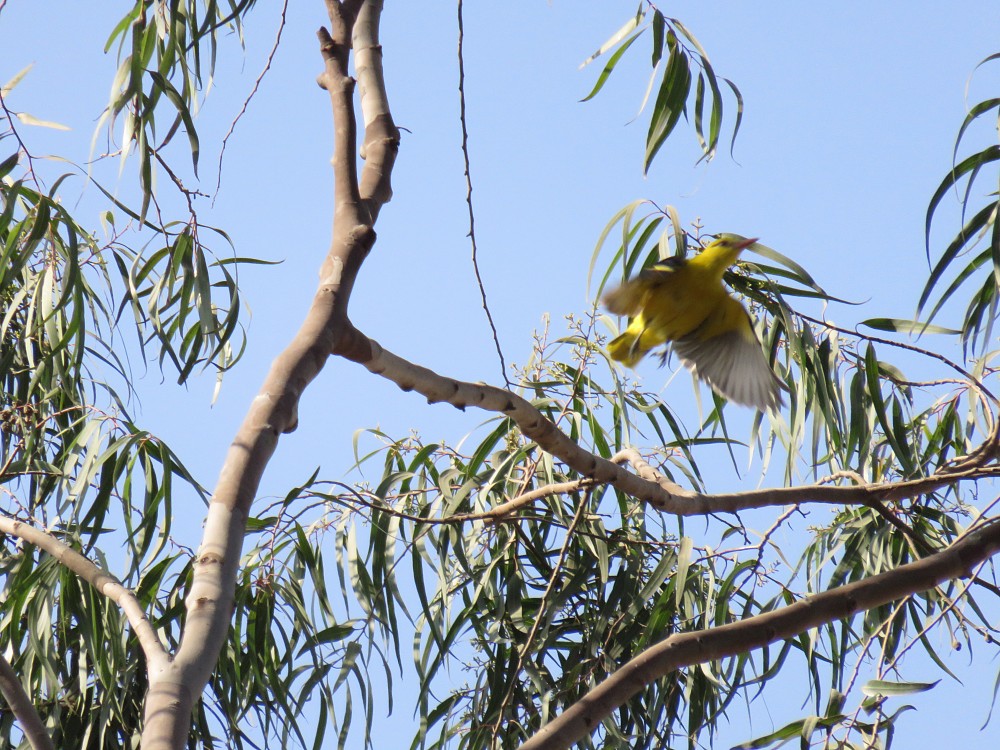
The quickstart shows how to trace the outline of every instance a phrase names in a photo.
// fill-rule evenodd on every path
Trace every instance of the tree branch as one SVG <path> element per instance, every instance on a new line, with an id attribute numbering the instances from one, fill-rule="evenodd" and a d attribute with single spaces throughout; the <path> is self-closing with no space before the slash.
<path id="1" fill-rule="evenodd" d="M 382 0 L 370 0 L 361 7 L 354 28 L 352 41 L 355 53 L 355 65 L 365 132 L 360 154 L 366 161 L 361 177 L 360 196 L 365 206 L 370 222 L 375 222 L 382 206 L 391 199 L 392 193 L 390 176 L 399 147 L 400 135 L 391 115 L 384 81 L 382 48 L 379 39 L 379 22 L 383 5 Z"/>
<path id="2" fill-rule="evenodd" d="M 1000 551 L 1000 524 L 999 520 L 984 525 L 969 533 L 941 552 L 882 574 L 815 595 L 778 610 L 711 629 L 674 635 L 653 646 L 629 661 L 522 745 L 520 750 L 557 750 L 568 747 L 593 733 L 604 719 L 637 692 L 674 670 L 739 654 L 799 635 L 805 631 L 934 587 L 943 581 L 971 576 L 975 567 Z"/>
<path id="3" fill-rule="evenodd" d="M 230 124 L 226 133 L 222 138 L 217 166 L 217 181 L 212 200 L 212 206 L 219 195 L 222 180 L 224 156 L 229 139 L 234 133 L 237 125 L 247 111 L 251 101 L 256 95 L 259 90 L 264 78 L 270 70 L 276 56 L 287 21 L 287 15 L 289 0 L 283 0 L 280 12 L 280 18 L 274 41 L 265 61 L 263 69 L 258 75 L 251 87 L 250 91 L 244 100 L 240 110 Z"/>
<path id="4" fill-rule="evenodd" d="M 168 659 L 168 653 L 135 595 L 114 576 L 98 567 L 85 556 L 48 533 L 29 524 L 4 515 L 0 515 L 0 532 L 22 539 L 49 554 L 61 564 L 91 585 L 97 592 L 113 601 L 120 607 L 133 629 L 149 665 L 164 664 Z"/>
<path id="5" fill-rule="evenodd" d="M 872 505 L 914 497 L 957 484 L 960 480 L 974 480 L 1000 476 L 1000 468 L 994 464 L 971 466 L 962 471 L 950 471 L 912 480 L 853 486 L 816 484 L 717 494 L 698 493 L 675 484 L 649 466 L 635 450 L 628 459 L 638 474 L 633 474 L 615 462 L 596 455 L 579 446 L 526 400 L 507 390 L 483 384 L 475 384 L 451 379 L 409 362 L 383 349 L 377 342 L 356 331 L 351 338 L 368 342 L 354 350 L 370 352 L 370 358 L 348 356 L 364 365 L 368 370 L 395 383 L 404 391 L 415 391 L 426 397 L 429 403 L 448 403 L 462 410 L 469 406 L 501 413 L 513 420 L 525 435 L 535 441 L 541 449 L 556 457 L 584 477 L 598 483 L 610 484 L 666 513 L 682 516 L 696 516 L 794 504 Z"/>
<path id="6" fill-rule="evenodd" d="M 437 518 L 422 516 L 403 512 L 386 504 L 385 500 L 372 493 L 358 491 L 354 488 L 338 483 L 347 490 L 357 503 L 365 508 L 387 514 L 399 519 L 406 520 L 425 525 L 454 525 L 482 521 L 485 527 L 518 520 L 517 512 L 531 505 L 538 499 L 573 492 L 592 487 L 594 483 L 590 480 L 582 479 L 558 483 L 547 484 L 523 493 L 501 504 L 482 512 L 458 513 Z M 339 500 L 340 496 L 336 496 L 339 502 L 354 509 L 348 502 Z"/>
<path id="7" fill-rule="evenodd" d="M 356 276 L 375 239 L 372 222 L 389 191 L 381 190 L 362 201 L 356 165 L 357 137 L 353 101 L 354 81 L 347 73 L 354 24 L 361 11 L 371 29 L 376 29 L 380 3 L 367 4 L 357 0 L 325 0 L 331 27 L 317 31 L 324 68 L 316 81 L 330 96 L 334 125 L 334 194 L 332 244 L 320 269 L 319 287 L 301 327 L 284 351 L 275 360 L 228 450 L 208 512 L 203 538 L 194 565 L 191 588 L 186 600 L 187 617 L 175 658 L 161 669 L 150 669 L 142 743 L 144 750 L 179 750 L 186 746 L 193 708 L 213 672 L 230 627 L 238 567 L 249 513 L 264 471 L 277 446 L 279 436 L 297 428 L 297 406 L 305 388 L 316 377 L 334 350 L 353 351 L 367 342 L 358 339 L 347 318 L 347 306 Z M 383 156 L 377 185 L 387 185 L 392 159 Z M 371 66 L 373 78 L 381 75 L 381 66 Z"/>
<path id="8" fill-rule="evenodd" d="M 40 716 L 8 660 L 0 653 L 0 693 L 6 701 L 29 743 L 32 750 L 55 750 L 54 744 Z"/>

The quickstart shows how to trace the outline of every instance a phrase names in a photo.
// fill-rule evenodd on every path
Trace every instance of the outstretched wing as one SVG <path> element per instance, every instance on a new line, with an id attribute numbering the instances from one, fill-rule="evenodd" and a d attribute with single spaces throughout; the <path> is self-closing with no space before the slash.
<path id="1" fill-rule="evenodd" d="M 634 317 L 641 312 L 647 293 L 663 282 L 687 262 L 683 259 L 676 257 L 669 257 L 641 271 L 637 276 L 606 293 L 602 298 L 602 302 L 606 309 L 613 314 Z"/>
<path id="2" fill-rule="evenodd" d="M 729 297 L 729 313 L 734 314 L 733 305 L 737 306 L 742 317 L 740 326 L 703 338 L 706 326 L 710 325 L 711 319 L 703 326 L 689 335 L 674 342 L 673 349 L 684 364 L 697 376 L 706 382 L 721 395 L 732 402 L 754 407 L 761 411 L 778 409 L 783 405 L 781 391 L 785 386 L 772 370 L 753 330 L 749 316 L 740 303 Z"/>

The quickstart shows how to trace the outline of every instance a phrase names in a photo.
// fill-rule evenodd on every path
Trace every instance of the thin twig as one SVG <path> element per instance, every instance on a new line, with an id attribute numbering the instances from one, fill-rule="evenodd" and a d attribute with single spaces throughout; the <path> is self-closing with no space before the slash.
<path id="1" fill-rule="evenodd" d="M 185 187 L 182 180 L 171 168 L 168 163 L 161 155 L 158 150 L 153 149 L 151 152 L 157 162 L 167 172 L 168 176 L 175 186 L 184 197 L 187 205 L 190 217 L 189 224 L 196 231 L 200 225 L 194 205 L 195 198 L 200 197 L 207 197 L 206 193 L 196 190 L 192 190 Z"/>
<path id="2" fill-rule="evenodd" d="M 839 327 L 831 323 L 811 317 L 796 311 L 795 316 L 817 325 L 868 341 L 887 345 L 917 353 L 937 360 L 959 373 L 970 383 L 989 397 L 994 404 L 1000 405 L 1000 400 L 977 378 L 958 364 L 938 353 L 912 345 L 862 333 L 856 330 L 851 330 Z"/>
<path id="3" fill-rule="evenodd" d="M 961 585 L 959 593 L 954 597 L 948 597 L 938 586 L 939 594 L 945 602 L 945 606 L 928 621 L 893 657 L 890 661 L 886 662 L 884 658 L 880 660 L 882 664 L 879 669 L 879 676 L 882 677 L 886 671 L 895 670 L 896 666 L 905 654 L 950 612 L 953 612 L 958 621 L 964 622 L 975 630 L 986 640 L 991 638 L 986 629 L 969 620 L 958 607 L 959 601 L 968 595 L 969 588 L 979 579 L 978 572 L 986 563 L 984 562 L 977 566 L 977 571 L 974 577 Z"/>
<path id="4" fill-rule="evenodd" d="M 28 149 L 26 144 L 20 135 L 14 124 L 15 113 L 8 108 L 3 96 L 2 88 L 0 91 L 0 108 L 8 122 L 10 132 L 14 137 L 19 146 L 19 150 L 24 153 L 27 161 L 26 170 L 39 193 L 42 193 L 42 184 L 34 170 L 34 158 Z M 2 10 L 2 5 L 0 5 L 0 10 Z"/>
<path id="5" fill-rule="evenodd" d="M 538 609 L 530 630 L 524 642 L 518 652 L 518 661 L 514 673 L 515 677 L 509 683 L 507 691 L 501 702 L 497 717 L 497 721 L 493 728 L 494 739 L 498 738 L 505 712 L 518 682 L 517 677 L 524 667 L 524 663 L 530 652 L 532 645 L 546 615 L 545 611 L 550 597 L 558 581 L 562 579 L 562 567 L 566 558 L 574 532 L 589 504 L 590 496 L 590 489 L 578 505 L 570 525 L 567 529 L 564 541 L 544 591 L 538 604 Z"/>
<path id="6" fill-rule="evenodd" d="M 757 552 L 757 558 L 751 570 L 754 573 L 762 564 L 762 560 L 764 553 L 764 548 L 768 545 L 773 534 L 776 533 L 783 523 L 800 510 L 798 506 L 793 504 L 788 507 L 762 536 L 758 544 L 754 548 Z"/>
<path id="7" fill-rule="evenodd" d="M 547 484 L 526 492 L 486 511 L 455 514 L 439 518 L 420 516 L 403 512 L 388 505 L 372 493 L 361 492 L 341 482 L 332 482 L 330 484 L 344 488 L 357 503 L 371 510 L 382 512 L 400 519 L 423 525 L 460 525 L 466 523 L 481 521 L 486 525 L 491 525 L 506 521 L 516 520 L 515 513 L 539 499 L 550 496 L 566 494 L 590 487 L 595 483 L 585 478 L 559 483 Z M 332 496 L 316 493 L 317 496 L 351 507 L 343 496 Z"/>
<path id="8" fill-rule="evenodd" d="M 478 264 L 478 250 L 475 232 L 475 217 L 472 199 L 473 190 L 468 142 L 465 90 L 463 1 L 458 0 L 457 5 L 458 27 L 458 49 L 460 116 L 462 135 L 462 143 L 467 191 L 466 198 L 469 216 L 469 236 L 471 244 L 473 268 L 482 299 L 483 307 L 489 324 L 500 363 L 503 382 L 509 387 L 511 386 L 507 373 L 507 368 L 499 340 L 498 333 L 489 307 L 485 288 Z"/>
<path id="9" fill-rule="evenodd" d="M 881 643 L 879 663 L 885 665 L 885 651 L 887 632 L 893 621 L 901 612 L 911 597 L 907 597 L 897 603 L 891 612 L 865 640 L 864 645 L 859 654 L 846 686 L 841 691 L 844 696 L 849 695 L 860 675 L 861 669 L 867 660 L 867 655 L 876 641 Z M 849 737 L 851 732 L 857 730 L 857 725 L 861 712 L 866 708 L 863 703 L 858 706 L 851 718 L 844 720 L 845 730 L 845 737 Z M 884 674 L 880 667 L 880 676 Z M 873 737 L 876 732 L 871 732 Z"/>
<path id="10" fill-rule="evenodd" d="M 266 64 L 255 80 L 250 92 L 245 99 L 239 112 L 234 119 L 222 140 L 217 167 L 217 182 L 212 200 L 213 207 L 221 186 L 221 181 L 223 161 L 228 141 L 234 132 L 237 124 L 246 112 L 251 101 L 258 91 L 263 79 L 270 69 L 276 54 L 286 23 L 286 16 L 288 8 L 288 0 L 283 1 L 280 14 L 280 21 L 273 45 L 266 59 Z"/>

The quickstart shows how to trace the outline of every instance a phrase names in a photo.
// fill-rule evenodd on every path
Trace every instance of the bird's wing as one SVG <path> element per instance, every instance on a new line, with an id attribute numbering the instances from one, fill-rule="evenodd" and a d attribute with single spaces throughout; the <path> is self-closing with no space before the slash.
<path id="1" fill-rule="evenodd" d="M 631 280 L 625 282 L 604 295 L 602 299 L 603 304 L 612 314 L 634 317 L 642 310 L 645 299 L 646 293 L 671 276 L 678 269 L 685 265 L 686 260 L 676 257 L 669 257 L 643 270 Z"/>
<path id="2" fill-rule="evenodd" d="M 673 349 L 681 360 L 695 375 L 704 380 L 723 397 L 733 402 L 754 407 L 761 411 L 780 408 L 783 404 L 781 391 L 785 386 L 772 370 L 750 324 L 749 314 L 739 306 L 746 319 L 746 324 L 707 338 L 700 337 L 698 330 L 674 342 Z M 730 299 L 732 304 L 739 305 L 737 301 Z"/>
<path id="3" fill-rule="evenodd" d="M 603 306 L 613 314 L 634 317 L 641 311 L 646 286 L 641 279 L 637 278 L 619 285 L 605 294 L 602 299 Z"/>
<path id="4" fill-rule="evenodd" d="M 689 260 L 676 256 L 669 256 L 648 267 L 643 269 L 639 274 L 639 278 L 645 278 L 655 281 L 659 281 L 687 264 Z"/>

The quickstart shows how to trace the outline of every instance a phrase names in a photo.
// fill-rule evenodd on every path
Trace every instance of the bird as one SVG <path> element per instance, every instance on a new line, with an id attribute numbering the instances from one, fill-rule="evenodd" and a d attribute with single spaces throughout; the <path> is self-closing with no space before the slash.
<path id="1" fill-rule="evenodd" d="M 763 411 L 779 409 L 783 404 L 781 389 L 787 389 L 768 363 L 746 308 L 727 291 L 722 283 L 724 273 L 738 258 L 742 251 L 758 241 L 727 233 L 718 235 L 697 254 L 689 258 L 671 257 L 658 262 L 604 295 L 602 302 L 611 313 L 631 317 L 626 330 L 609 343 L 607 349 L 612 359 L 634 368 L 652 348 L 668 342 L 685 366 L 727 400 Z"/>

